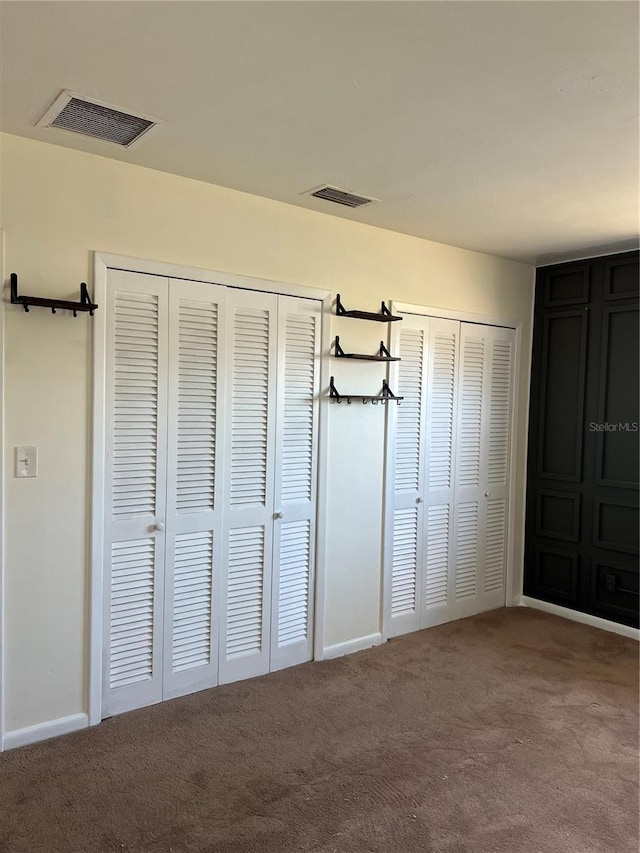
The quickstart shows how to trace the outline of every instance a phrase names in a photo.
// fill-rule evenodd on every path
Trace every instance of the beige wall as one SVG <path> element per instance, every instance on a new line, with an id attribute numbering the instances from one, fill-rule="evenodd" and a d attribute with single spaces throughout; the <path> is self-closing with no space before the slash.
<path id="1" fill-rule="evenodd" d="M 1 138 L 1 225 L 5 230 L 5 277 L 17 271 L 23 292 L 76 298 L 80 280 L 91 281 L 92 249 L 340 291 L 347 306 L 375 310 L 382 298 L 509 317 L 524 321 L 519 409 L 522 416 L 526 408 L 533 271 L 531 267 L 390 232 L 238 192 L 4 134 Z M 28 316 L 17 306 L 5 305 L 5 506 L 5 732 L 87 710 L 88 653 L 88 592 L 91 347 L 92 320 L 33 310 Z M 379 631 L 383 445 L 383 410 L 379 407 L 329 407 L 328 526 L 326 605 L 326 644 L 345 641 Z M 383 373 L 380 365 L 361 363 L 335 367 L 339 388 L 378 391 Z M 333 329 L 349 347 L 375 349 L 380 331 L 369 324 L 333 318 Z M 25 480 L 13 479 L 13 448 L 20 443 L 39 446 L 39 477 Z M 526 424 L 522 417 L 518 439 L 516 554 L 520 554 Z"/>

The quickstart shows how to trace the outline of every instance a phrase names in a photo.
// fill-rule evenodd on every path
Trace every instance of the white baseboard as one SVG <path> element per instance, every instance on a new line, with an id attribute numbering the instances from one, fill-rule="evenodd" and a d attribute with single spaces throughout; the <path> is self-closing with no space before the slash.
<path id="1" fill-rule="evenodd" d="M 323 649 L 322 660 L 333 659 L 369 648 L 378 645 L 382 643 L 382 634 L 380 632 L 356 638 L 352 640 L 327 646 Z"/>
<path id="2" fill-rule="evenodd" d="M 88 726 L 88 715 L 84 713 L 76 714 L 5 733 L 2 742 L 2 750 L 7 750 L 41 741 L 80 730 Z"/>
<path id="3" fill-rule="evenodd" d="M 640 630 L 605 619 L 551 603 L 522 595 L 516 598 L 514 606 L 523 606 L 549 613 L 574 621 L 640 641 Z"/>

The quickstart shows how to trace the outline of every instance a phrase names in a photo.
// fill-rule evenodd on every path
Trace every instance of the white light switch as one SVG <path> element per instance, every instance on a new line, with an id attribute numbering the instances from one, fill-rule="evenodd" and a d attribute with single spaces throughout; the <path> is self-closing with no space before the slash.
<path id="1" fill-rule="evenodd" d="M 15 448 L 15 477 L 22 478 L 37 477 L 38 471 L 38 450 L 37 446 L 20 446 Z"/>

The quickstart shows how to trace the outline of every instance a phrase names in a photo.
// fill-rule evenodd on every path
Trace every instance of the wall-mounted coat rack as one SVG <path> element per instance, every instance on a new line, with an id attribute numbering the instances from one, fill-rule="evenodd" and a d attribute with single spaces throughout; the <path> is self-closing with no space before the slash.
<path id="1" fill-rule="evenodd" d="M 91 302 L 86 283 L 82 282 L 80 286 L 80 302 L 52 298 L 18 295 L 18 278 L 16 273 L 10 274 L 11 304 L 21 304 L 27 314 L 32 306 L 50 308 L 53 315 L 58 309 L 63 310 L 69 310 L 73 312 L 73 316 L 77 317 L 78 312 L 88 312 L 91 317 L 99 305 Z"/>
<path id="2" fill-rule="evenodd" d="M 378 354 L 373 355 L 356 353 L 346 353 L 343 349 L 339 342 L 339 336 L 336 336 L 334 354 L 338 358 L 344 358 L 360 360 L 379 361 L 385 362 L 400 361 L 400 357 L 393 357 L 387 349 L 382 341 L 380 341 Z"/>
<path id="3" fill-rule="evenodd" d="M 403 396 L 396 396 L 391 390 L 386 380 L 382 379 L 382 387 L 381 392 L 377 395 L 349 394 L 340 394 L 334 384 L 334 376 L 330 377 L 329 392 L 329 396 L 332 402 L 341 403 L 344 399 L 349 405 L 353 402 L 353 398 L 361 400 L 363 404 L 370 402 L 374 405 L 381 403 L 385 405 L 390 401 L 394 401 L 399 405 L 404 398 Z"/>
<path id="4" fill-rule="evenodd" d="M 336 305 L 336 315 L 339 316 L 382 322 L 388 322 L 399 321 L 403 319 L 401 316 L 396 316 L 391 314 L 384 301 L 381 304 L 381 310 L 379 313 L 356 310 L 346 310 L 342 304 L 340 294 L 337 294 Z"/>

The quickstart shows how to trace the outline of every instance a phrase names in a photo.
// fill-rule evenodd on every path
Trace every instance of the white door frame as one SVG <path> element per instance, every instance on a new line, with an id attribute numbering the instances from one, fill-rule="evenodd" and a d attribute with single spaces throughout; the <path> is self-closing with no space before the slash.
<path id="1" fill-rule="evenodd" d="M 391 300 L 389 308 L 392 314 L 413 314 L 470 323 L 510 328 L 515 330 L 514 376 L 511 415 L 510 456 L 509 464 L 510 480 L 513 476 L 517 457 L 518 411 L 523 321 L 503 316 L 477 314 L 472 312 L 430 307 Z M 392 449 L 395 445 L 397 416 L 395 406 L 387 406 L 386 419 L 383 488 L 383 522 L 381 600 L 380 621 L 384 643 L 391 635 L 389 598 L 391 594 L 391 563 L 393 500 L 393 458 Z M 505 597 L 507 606 L 514 606 L 521 591 L 514 590 L 515 522 L 515 508 L 516 490 L 509 483 L 508 533 L 506 559 L 507 563 Z M 389 383 L 391 388 L 397 392 L 399 373 L 399 362 L 391 362 L 389 366 Z M 521 490 L 524 496 L 524 483 Z"/>
<path id="2" fill-rule="evenodd" d="M 105 455 L 106 365 L 106 315 L 105 311 L 108 269 L 115 269 L 220 285 L 315 300 L 322 302 L 320 385 L 321 402 L 329 382 L 329 366 L 331 311 L 333 295 L 331 291 L 294 284 L 129 257 L 94 251 L 94 301 L 99 307 L 93 320 L 93 361 L 92 451 L 90 589 L 90 641 L 89 664 L 89 725 L 99 724 L 102 718 L 103 572 Z M 321 659 L 324 647 L 327 475 L 326 463 L 328 444 L 328 414 L 326 405 L 320 405 L 318 429 L 318 461 L 315 594 L 313 651 L 315 659 Z"/>

